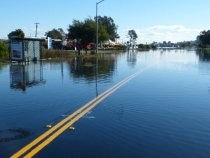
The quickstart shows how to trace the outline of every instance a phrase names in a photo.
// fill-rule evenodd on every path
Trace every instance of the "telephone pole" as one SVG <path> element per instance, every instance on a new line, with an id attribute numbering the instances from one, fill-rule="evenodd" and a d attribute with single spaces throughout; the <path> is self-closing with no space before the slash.
<path id="1" fill-rule="evenodd" d="M 33 23 L 36 25 L 35 36 L 36 37 L 37 37 L 37 33 L 38 25 L 41 23 L 35 22 L 37 23 Z"/>

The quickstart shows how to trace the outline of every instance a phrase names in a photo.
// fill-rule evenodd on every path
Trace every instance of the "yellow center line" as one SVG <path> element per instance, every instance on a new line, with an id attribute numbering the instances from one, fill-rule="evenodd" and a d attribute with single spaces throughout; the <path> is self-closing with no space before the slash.
<path id="1" fill-rule="evenodd" d="M 95 107 L 101 102 L 105 99 L 110 95 L 113 93 L 122 86 L 125 84 L 123 84 L 121 85 L 115 89 L 114 89 L 110 92 L 98 100 L 89 107 L 82 112 L 78 115 L 65 125 L 59 129 L 59 130 L 54 133 L 48 138 L 43 142 L 40 144 L 26 155 L 25 158 L 30 158 L 37 154 L 37 153 L 45 147 L 50 143 L 62 133 L 66 130 L 73 124 L 86 114 L 92 109 Z"/>
<path id="2" fill-rule="evenodd" d="M 61 126 L 67 122 L 71 119 L 76 115 L 89 106 L 93 103 L 98 99 L 104 95 L 117 86 L 124 81 L 121 81 L 121 82 L 114 86 L 98 96 L 98 97 L 95 98 L 86 104 L 70 115 L 57 124 L 47 131 L 38 137 L 33 141 L 29 144 L 17 152 L 13 155 L 10 157 L 13 158 L 19 157 L 23 154 L 29 150 L 34 146 L 44 139 L 45 138 L 56 130 Z"/>
<path id="3" fill-rule="evenodd" d="M 30 150 L 31 150 L 26 156 L 27 157 L 31 157 L 37 153 L 48 144 L 51 142 L 58 136 L 63 132 L 70 126 L 77 121 L 88 112 L 92 109 L 98 104 L 110 95 L 115 91 L 132 79 L 141 73 L 153 66 L 154 64 L 151 65 L 144 68 L 138 72 L 126 78 L 120 82 L 104 92 L 97 97 L 92 100 L 77 110 L 61 121 L 53 127 L 38 137 L 30 143 L 11 156 L 13 158 L 17 158 L 23 155 Z M 37 146 L 36 145 L 42 141 L 44 140 L 45 138 L 46 140 Z M 48 136 L 51 134 L 52 134 L 49 138 Z M 31 149 L 34 147 L 35 147 L 32 151 Z M 51 133 L 55 132 L 54 134 Z"/>

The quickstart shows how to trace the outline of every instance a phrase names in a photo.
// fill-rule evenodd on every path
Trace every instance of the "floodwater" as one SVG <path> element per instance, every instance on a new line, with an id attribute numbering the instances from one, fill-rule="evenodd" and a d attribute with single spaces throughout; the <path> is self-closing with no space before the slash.
<path id="1" fill-rule="evenodd" d="M 56 62 L 50 61 L 46 61 L 21 65 L 16 64 L 0 65 L 0 158 L 7 158 L 13 154 L 47 130 L 46 125 L 50 124 L 54 125 L 95 97 L 116 84 L 125 78 L 149 66 L 150 67 L 131 80 L 103 101 L 95 108 L 74 124 L 75 130 L 73 131 L 67 130 L 58 137 L 34 157 L 41 158 L 51 157 L 60 158 L 141 158 L 209 158 L 210 154 L 210 54 L 192 50 L 156 50 L 158 51 L 138 52 L 128 52 L 116 54 L 107 54 L 99 55 L 97 59 L 92 57 L 88 58 L 75 58 L 67 60 L 61 60 Z"/>

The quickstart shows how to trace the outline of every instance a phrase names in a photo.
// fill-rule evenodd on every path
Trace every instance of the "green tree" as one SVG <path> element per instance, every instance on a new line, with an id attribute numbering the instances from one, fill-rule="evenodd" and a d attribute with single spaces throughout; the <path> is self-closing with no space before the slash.
<path id="1" fill-rule="evenodd" d="M 53 39 L 62 39 L 62 33 L 60 32 L 64 31 L 60 28 L 58 29 L 54 29 L 45 33 L 46 37 L 49 37 Z"/>
<path id="2" fill-rule="evenodd" d="M 8 54 L 8 47 L 5 43 L 0 41 L 0 57 L 6 57 Z"/>
<path id="3" fill-rule="evenodd" d="M 210 45 L 210 30 L 206 31 L 202 31 L 198 37 L 197 38 L 198 41 L 200 45 L 206 47 L 208 45 Z"/>
<path id="4" fill-rule="evenodd" d="M 105 28 L 107 32 L 108 36 L 108 39 L 115 40 L 115 38 L 119 38 L 119 35 L 117 33 L 117 26 L 114 22 L 114 21 L 111 17 L 103 16 L 105 17 L 98 16 L 98 20 L 100 24 L 102 24 Z"/>
<path id="5" fill-rule="evenodd" d="M 24 32 L 20 29 L 16 29 L 18 30 L 13 31 L 8 34 L 8 38 L 10 39 L 14 38 L 18 38 L 23 39 L 25 36 Z"/>
<path id="6" fill-rule="evenodd" d="M 73 20 L 72 25 L 69 25 L 68 32 L 68 38 L 71 39 L 81 39 L 83 35 L 84 31 L 83 28 L 84 22 L 82 22 L 78 20 Z"/>
<path id="7" fill-rule="evenodd" d="M 96 38 L 96 25 L 95 21 L 89 18 L 88 18 L 83 21 L 75 20 L 72 23 L 72 25 L 69 25 L 68 32 L 68 38 L 71 39 L 76 39 L 81 41 L 81 45 L 82 44 L 94 43 Z M 104 41 L 108 39 L 108 35 L 106 30 L 104 26 L 101 24 L 99 24 L 99 42 L 100 42 Z"/>
<path id="8" fill-rule="evenodd" d="M 130 30 L 129 29 L 128 34 L 131 40 L 136 40 L 138 37 L 137 32 L 136 34 L 135 30 Z"/>
<path id="9" fill-rule="evenodd" d="M 128 31 L 128 35 L 130 38 L 130 45 L 131 47 L 132 45 L 133 49 L 136 44 L 136 40 L 138 37 L 137 32 L 136 34 L 135 30 L 130 30 Z"/>

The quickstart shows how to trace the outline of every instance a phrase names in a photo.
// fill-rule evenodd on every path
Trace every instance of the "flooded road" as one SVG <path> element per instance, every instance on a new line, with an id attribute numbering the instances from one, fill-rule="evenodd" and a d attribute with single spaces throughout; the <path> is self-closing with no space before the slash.
<path id="1" fill-rule="evenodd" d="M 38 153 L 35 157 L 69 157 L 77 158 L 90 157 L 120 157 L 124 158 L 131 157 L 175 157 L 202 157 L 207 158 L 210 154 L 210 62 L 208 54 L 196 51 L 178 50 L 156 50 L 158 51 L 140 52 L 130 52 L 115 54 L 106 54 L 98 56 L 98 58 L 91 57 L 85 58 L 76 58 L 54 62 L 47 61 L 22 65 L 14 64 L 0 65 L 0 118 L 1 122 L 0 133 L 0 157 L 9 157 L 36 138 L 47 130 L 46 125 L 51 125 L 53 126 L 84 105 L 88 102 L 127 77 L 152 65 L 149 69 L 138 75 L 108 97 L 74 124 L 75 131 L 67 130 L 59 136 L 51 143 Z"/>

